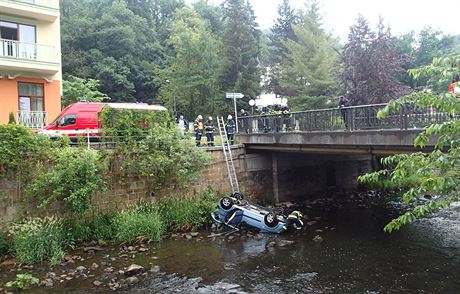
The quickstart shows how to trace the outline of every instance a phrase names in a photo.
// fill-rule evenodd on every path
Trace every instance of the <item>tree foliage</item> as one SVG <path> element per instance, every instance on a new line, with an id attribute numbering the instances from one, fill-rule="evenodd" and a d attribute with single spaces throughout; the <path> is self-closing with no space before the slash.
<path id="1" fill-rule="evenodd" d="M 162 85 L 160 92 L 161 100 L 165 102 L 166 106 L 171 109 L 174 107 L 174 99 L 176 100 L 178 112 L 186 112 L 188 117 L 193 118 L 200 114 L 206 113 L 211 114 L 215 113 L 215 107 L 222 98 L 218 96 L 217 78 L 220 61 L 218 56 L 219 42 L 212 32 L 210 25 L 197 14 L 193 9 L 186 7 L 176 11 L 173 18 L 170 29 L 171 29 L 170 35 L 167 41 L 173 50 L 168 58 L 169 61 L 166 67 L 158 71 L 157 82 Z"/>
<path id="2" fill-rule="evenodd" d="M 63 95 L 61 99 L 61 103 L 63 107 L 67 106 L 73 103 L 84 100 L 88 102 L 101 102 L 110 99 L 107 95 L 99 91 L 100 83 L 98 80 L 92 79 L 85 79 L 69 75 L 63 81 Z"/>
<path id="3" fill-rule="evenodd" d="M 402 225 L 414 221 L 418 218 L 448 207 L 453 203 L 460 200 L 458 189 L 460 182 L 460 122 L 458 118 L 460 114 L 460 105 L 456 96 L 452 93 L 444 91 L 438 91 L 414 93 L 392 101 L 388 105 L 383 111 L 379 113 L 379 117 L 384 117 L 392 112 L 397 112 L 402 108 L 411 105 L 416 109 L 422 109 L 431 106 L 438 112 L 446 114 L 447 120 L 442 123 L 434 123 L 421 133 L 414 142 L 414 147 L 423 148 L 433 140 L 435 144 L 434 150 L 428 154 L 420 152 L 416 153 L 395 155 L 382 160 L 385 169 L 359 177 L 359 180 L 366 183 L 374 183 L 387 178 L 395 187 L 399 187 L 403 190 L 402 199 L 404 203 L 412 205 L 407 212 L 390 222 L 384 229 L 389 232 L 399 229 Z M 431 65 L 418 68 L 410 71 L 411 76 L 416 80 L 425 77 L 432 81 L 438 80 L 442 81 L 456 74 L 460 74 L 460 68 L 452 65 L 460 63 L 460 55 L 443 58 L 435 59 Z M 434 196 L 429 200 L 421 199 L 426 194 Z M 406 179 L 412 179 L 409 183 Z"/>
<path id="4" fill-rule="evenodd" d="M 389 28 L 384 25 L 381 18 L 376 32 L 371 29 L 365 17 L 359 16 L 356 24 L 351 27 L 347 43 L 344 48 L 340 61 L 341 65 L 341 71 L 339 76 L 345 88 L 348 97 L 353 105 L 369 104 L 386 102 L 408 93 L 408 89 L 400 81 L 404 73 L 403 65 L 406 58 L 398 53 L 398 44 L 392 35 Z"/>
<path id="5" fill-rule="evenodd" d="M 254 12 L 249 2 L 244 0 L 225 0 L 222 5 L 224 28 L 221 38 L 221 44 L 220 55 L 222 59 L 222 65 L 220 70 L 219 81 L 220 86 L 223 92 L 240 92 L 246 95 L 244 101 L 239 101 L 240 106 L 246 106 L 249 99 L 254 98 L 259 94 L 260 72 L 258 60 L 260 51 L 259 44 L 260 35 L 261 33 L 256 22 Z"/>
<path id="6" fill-rule="evenodd" d="M 290 102 L 294 109 L 307 109 L 324 107 L 327 103 L 327 96 L 334 96 L 338 91 L 339 85 L 333 73 L 334 68 L 338 55 L 338 42 L 327 33 L 322 25 L 317 1 L 310 1 L 304 10 L 298 11 L 298 23 L 293 26 L 294 37 L 287 38 L 285 44 L 287 51 L 286 57 L 281 59 L 280 69 L 277 70 L 281 93 L 290 97 Z"/>

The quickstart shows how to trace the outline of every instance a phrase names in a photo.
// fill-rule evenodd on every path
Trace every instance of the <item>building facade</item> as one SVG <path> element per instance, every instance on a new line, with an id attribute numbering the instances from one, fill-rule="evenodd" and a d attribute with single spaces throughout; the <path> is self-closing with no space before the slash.
<path id="1" fill-rule="evenodd" d="M 0 124 L 8 123 L 10 112 L 14 114 L 17 123 L 23 124 L 35 129 L 40 128 L 49 123 L 58 115 L 61 109 L 62 78 L 61 61 L 60 28 L 59 0 L 0 0 Z"/>

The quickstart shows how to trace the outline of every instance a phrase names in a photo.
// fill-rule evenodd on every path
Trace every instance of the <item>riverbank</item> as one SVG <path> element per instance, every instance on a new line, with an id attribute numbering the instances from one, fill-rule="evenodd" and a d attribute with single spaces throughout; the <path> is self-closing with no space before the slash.
<path id="1" fill-rule="evenodd" d="M 391 201 L 392 196 L 373 192 L 356 193 L 336 193 L 327 197 L 295 203 L 283 203 L 289 209 L 301 209 L 306 216 L 305 229 L 300 232 L 279 235 L 261 234 L 250 231 L 213 238 L 208 238 L 212 231 L 203 231 L 169 234 L 160 242 L 142 243 L 143 239 L 131 245 L 112 246 L 89 242 L 70 251 L 63 263 L 51 267 L 46 263 L 35 264 L 33 268 L 15 265 L 2 265 L 0 276 L 1 281 L 11 280 L 18 273 L 30 273 L 38 277 L 42 285 L 31 289 L 30 293 L 104 293 L 115 290 L 125 293 L 231 293 L 348 293 L 402 293 L 458 293 L 460 276 L 460 207 L 419 221 L 391 234 L 383 233 L 383 227 L 397 212 L 397 204 Z M 125 274 L 132 264 L 144 267 L 131 278 Z M 52 286 L 42 283 L 52 278 Z"/>

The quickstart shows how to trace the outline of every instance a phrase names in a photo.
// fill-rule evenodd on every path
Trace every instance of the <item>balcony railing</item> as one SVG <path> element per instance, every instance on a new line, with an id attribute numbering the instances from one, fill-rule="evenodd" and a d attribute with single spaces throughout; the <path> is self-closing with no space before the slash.
<path id="1" fill-rule="evenodd" d="M 58 0 L 12 0 L 10 1 L 17 2 L 32 4 L 39 6 L 47 7 L 52 8 L 57 8 Z"/>
<path id="2" fill-rule="evenodd" d="M 46 124 L 46 120 L 47 112 L 43 111 L 19 111 L 17 112 L 18 118 L 18 123 L 22 125 L 24 125 L 33 129 L 39 129 L 43 128 Z"/>
<path id="3" fill-rule="evenodd" d="M 24 60 L 32 60 L 37 61 L 54 63 L 56 59 L 55 56 L 55 48 L 52 46 L 30 43 L 20 42 L 20 41 L 4 39 L 0 39 L 0 57 L 5 57 Z"/>

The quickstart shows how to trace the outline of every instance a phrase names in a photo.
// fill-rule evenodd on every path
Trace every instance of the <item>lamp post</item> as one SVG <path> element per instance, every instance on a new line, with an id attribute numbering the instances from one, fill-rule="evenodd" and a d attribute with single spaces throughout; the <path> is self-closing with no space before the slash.
<path id="1" fill-rule="evenodd" d="M 251 106 L 252 110 L 251 111 L 251 115 L 253 115 L 254 107 L 256 103 L 254 99 L 250 99 L 252 100 L 249 100 L 249 105 Z"/>

